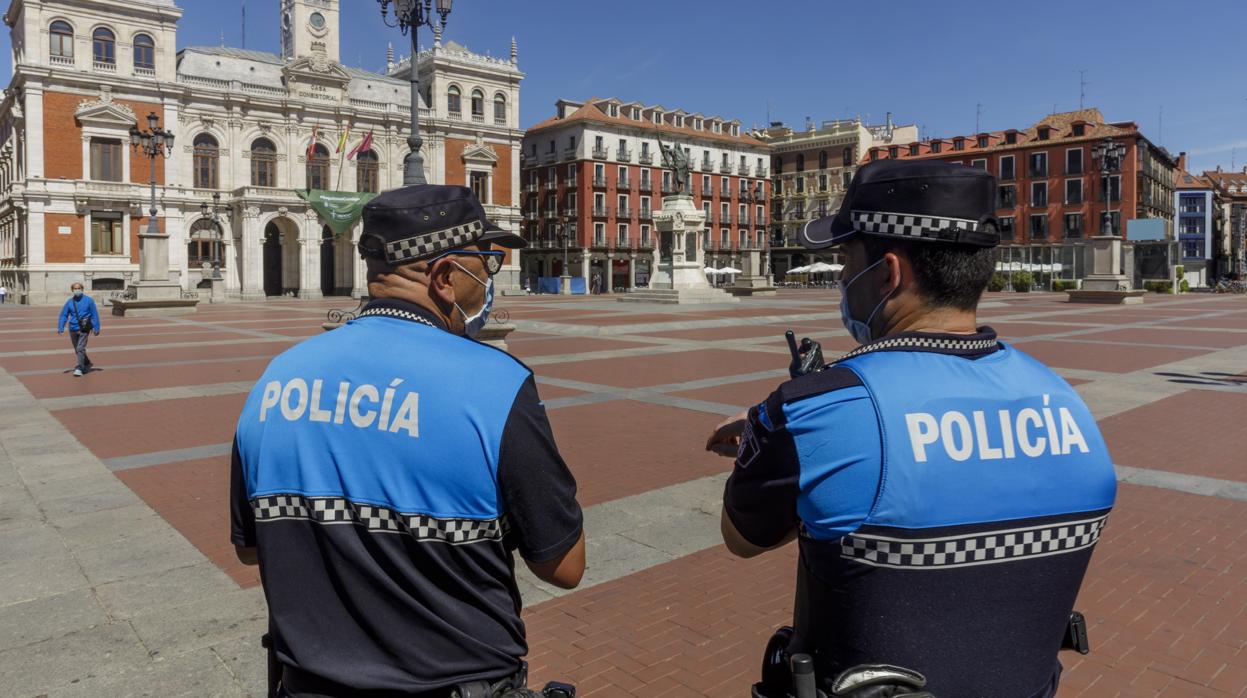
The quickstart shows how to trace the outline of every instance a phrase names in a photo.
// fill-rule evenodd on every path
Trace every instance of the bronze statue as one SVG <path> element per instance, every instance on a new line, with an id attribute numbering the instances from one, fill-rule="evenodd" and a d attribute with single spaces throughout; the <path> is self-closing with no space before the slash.
<path id="1" fill-rule="evenodd" d="M 684 193 L 688 185 L 690 169 L 689 158 L 683 149 L 676 144 L 670 145 L 665 144 L 659 135 L 659 144 L 665 166 L 671 168 L 673 172 L 673 183 L 677 193 Z"/>

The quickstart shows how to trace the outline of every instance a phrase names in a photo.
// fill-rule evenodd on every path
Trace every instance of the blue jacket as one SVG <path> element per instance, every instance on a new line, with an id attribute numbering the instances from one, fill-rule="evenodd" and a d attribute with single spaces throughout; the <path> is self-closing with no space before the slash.
<path id="1" fill-rule="evenodd" d="M 79 317 L 88 318 L 93 328 L 93 333 L 98 334 L 101 326 L 100 319 L 96 304 L 91 296 L 84 294 L 79 300 L 71 296 L 65 303 L 59 315 L 57 329 L 58 333 L 63 331 L 67 323 L 71 331 L 80 331 Z"/>

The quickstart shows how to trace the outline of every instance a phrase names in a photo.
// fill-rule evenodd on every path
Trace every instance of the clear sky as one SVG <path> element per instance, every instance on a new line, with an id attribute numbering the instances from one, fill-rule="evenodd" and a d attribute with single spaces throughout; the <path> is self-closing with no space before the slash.
<path id="1" fill-rule="evenodd" d="M 1247 165 L 1247 83 L 1242 70 L 1247 34 L 1247 3 L 1242 0 L 1096 0 L 1025 2 L 990 0 L 897 0 L 878 2 L 835 0 L 637 0 L 629 3 L 594 0 L 457 0 L 445 35 L 478 52 L 507 56 L 512 35 L 519 41 L 520 68 L 527 74 L 521 90 L 521 124 L 525 127 L 552 115 L 555 99 L 612 96 L 740 119 L 747 127 L 773 119 L 795 124 L 858 115 L 878 123 L 890 110 L 899 123 L 920 123 L 924 137 L 974 133 L 977 117 L 982 131 L 1026 127 L 1051 111 L 1079 108 L 1080 70 L 1085 70 L 1086 105 L 1099 107 L 1110 121 L 1136 120 L 1148 137 L 1174 152 L 1187 151 L 1194 170 Z M 241 5 L 247 4 L 247 48 L 277 51 L 278 0 L 177 0 L 185 12 L 179 26 L 179 46 L 209 44 L 241 45 Z M 376 0 L 342 0 L 342 61 L 376 71 L 384 67 L 386 42 L 393 42 L 399 55 L 407 52 L 407 39 L 382 24 Z M 422 30 L 421 44 L 431 44 L 431 32 Z"/>

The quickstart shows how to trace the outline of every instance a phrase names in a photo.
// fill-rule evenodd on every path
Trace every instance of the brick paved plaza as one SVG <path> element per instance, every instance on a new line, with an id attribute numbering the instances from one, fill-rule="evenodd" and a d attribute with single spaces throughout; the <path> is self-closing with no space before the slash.
<path id="1" fill-rule="evenodd" d="M 56 308 L 0 307 L 0 695 L 262 695 L 264 656 L 258 642 L 267 618 L 256 572 L 237 563 L 227 537 L 228 447 L 244 395 L 272 355 L 316 333 L 327 309 L 350 303 L 285 301 L 202 306 L 196 315 L 167 319 L 107 317 L 89 352 L 101 370 L 74 379 L 68 339 L 54 335 Z M 588 298 L 502 298 L 519 330 L 510 337 L 512 351 L 534 368 L 564 455 L 579 481 L 588 539 L 588 571 L 580 589 L 564 593 L 526 577 L 523 582 L 534 678 L 573 680 L 586 696 L 747 696 L 766 637 L 790 617 L 794 548 L 742 562 L 729 556 L 718 539 L 719 496 L 730 462 L 702 452 L 705 436 L 717 420 L 763 398 L 786 374 L 785 328 L 822 339 L 829 355 L 850 347 L 831 292 L 796 291 L 730 308 L 635 306 Z M 1080 390 L 1100 420 L 1123 482 L 1078 605 L 1090 619 L 1091 655 L 1066 654 L 1062 696 L 1221 696 L 1247 692 L 1247 300 L 1220 295 L 1150 296 L 1142 307 L 1069 306 L 1059 295 L 988 295 L 980 315 L 1006 338 L 1055 368 Z"/>

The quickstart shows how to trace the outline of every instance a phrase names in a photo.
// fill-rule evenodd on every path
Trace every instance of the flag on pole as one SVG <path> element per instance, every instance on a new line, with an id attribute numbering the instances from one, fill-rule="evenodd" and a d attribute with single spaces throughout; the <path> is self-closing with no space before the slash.
<path id="1" fill-rule="evenodd" d="M 306 151 L 306 157 L 311 158 L 314 154 L 316 146 L 318 142 L 318 126 L 314 126 L 311 138 Z"/>
<path id="2" fill-rule="evenodd" d="M 351 150 L 347 157 L 353 161 L 360 153 L 370 150 L 373 142 L 373 131 L 370 130 L 363 138 L 359 144 L 355 148 Z"/>
<path id="3" fill-rule="evenodd" d="M 340 135 L 335 153 L 341 153 L 345 149 L 349 136 L 349 127 L 345 128 Z"/>

